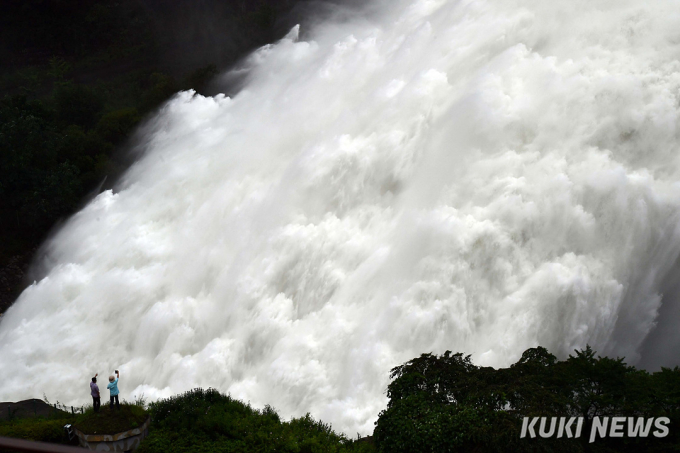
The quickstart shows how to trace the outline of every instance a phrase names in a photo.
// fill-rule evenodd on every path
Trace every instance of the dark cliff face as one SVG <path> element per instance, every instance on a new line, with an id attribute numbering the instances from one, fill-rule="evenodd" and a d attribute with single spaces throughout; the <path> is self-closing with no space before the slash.
<path id="1" fill-rule="evenodd" d="M 26 252 L 11 256 L 4 264 L 0 266 L 0 317 L 11 305 L 19 295 L 20 291 L 24 288 L 24 284 L 31 259 L 36 250 L 34 249 Z"/>
<path id="2" fill-rule="evenodd" d="M 257 0 L 253 1 L 233 0 L 98 0 L 30 0 L 25 2 L 11 1 L 0 19 L 3 55 L 5 70 L 28 64 L 34 64 L 56 55 L 68 58 L 81 58 L 105 49 L 123 54 L 125 50 L 145 48 L 143 53 L 150 59 L 158 59 L 165 70 L 172 69 L 182 73 L 208 63 L 225 64 L 250 48 L 275 39 L 280 30 L 280 19 L 297 3 L 293 0 Z"/>
<path id="3" fill-rule="evenodd" d="M 241 56 L 243 52 L 260 45 L 275 41 L 287 33 L 295 24 L 308 21 L 315 21 L 342 11 L 346 13 L 348 8 L 355 10 L 369 2 L 354 0 L 311 1 L 289 0 L 229 0 L 225 1 L 207 0 L 139 0 L 153 20 L 154 33 L 159 41 L 163 64 L 170 66 L 181 64 L 191 68 L 199 67 L 207 61 L 222 65 L 232 62 Z"/>
<path id="4" fill-rule="evenodd" d="M 150 18 L 153 26 L 153 33 L 159 45 L 159 56 L 162 66 L 171 72 L 197 68 L 209 62 L 222 66 L 227 65 L 238 58 L 245 52 L 255 47 L 275 40 L 283 35 L 289 22 L 288 15 L 296 2 L 292 0 L 268 0 L 252 1 L 236 0 L 226 1 L 204 0 L 195 1 L 189 0 L 170 1 L 166 0 L 141 0 L 140 3 Z"/>
<path id="5" fill-rule="evenodd" d="M 346 6 L 360 7 L 368 2 L 356 0 L 310 1 L 292 0 L 30 0 L 24 1 L 10 0 L 0 16 L 0 55 L 3 63 L 0 71 L 7 73 L 25 66 L 47 62 L 51 57 L 58 56 L 68 59 L 84 58 L 105 50 L 114 57 L 142 57 L 162 71 L 178 76 L 207 64 L 225 67 L 237 60 L 250 50 L 280 38 L 295 24 L 329 15 Z M 120 58 L 120 65 L 125 65 L 125 58 Z"/>

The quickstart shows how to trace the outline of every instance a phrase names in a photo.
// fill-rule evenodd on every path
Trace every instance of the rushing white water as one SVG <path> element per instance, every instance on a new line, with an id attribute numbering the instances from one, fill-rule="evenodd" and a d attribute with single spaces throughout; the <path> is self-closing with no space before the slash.
<path id="1" fill-rule="evenodd" d="M 104 192 L 72 218 L 48 246 L 51 261 L 45 278 L 28 288 L 0 322 L 0 401 L 42 396 L 80 404 L 89 400 L 89 376 L 121 369 L 121 394 L 129 399 L 142 393 L 153 399 L 199 386 L 211 386 L 260 406 L 270 404 L 286 416 L 311 413 L 347 433 L 370 433 L 383 406 L 389 369 L 424 352 L 463 351 L 478 363 L 502 367 L 514 361 L 525 348 L 542 344 L 561 357 L 588 343 L 602 354 L 623 356 L 637 364 L 663 304 L 674 305 L 676 298 L 661 294 L 672 279 L 680 248 L 680 164 L 679 160 L 680 14 L 676 1 L 421 0 L 389 3 L 372 19 L 319 26 L 302 42 L 294 29 L 285 39 L 252 55 L 246 87 L 232 98 L 181 93 L 165 107 L 148 131 L 144 157 L 127 173 L 118 192 Z M 655 338 L 658 361 L 674 362 L 674 353 L 658 355 L 665 339 Z"/>

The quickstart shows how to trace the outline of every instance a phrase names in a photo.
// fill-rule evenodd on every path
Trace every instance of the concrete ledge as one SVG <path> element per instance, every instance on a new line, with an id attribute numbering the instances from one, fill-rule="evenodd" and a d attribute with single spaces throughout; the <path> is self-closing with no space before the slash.
<path id="1" fill-rule="evenodd" d="M 140 427 L 114 434 L 86 434 L 74 427 L 74 432 L 79 439 L 80 446 L 92 450 L 98 451 L 121 452 L 129 452 L 138 448 L 141 442 L 148 434 L 148 430 L 150 423 L 150 416 Z"/>

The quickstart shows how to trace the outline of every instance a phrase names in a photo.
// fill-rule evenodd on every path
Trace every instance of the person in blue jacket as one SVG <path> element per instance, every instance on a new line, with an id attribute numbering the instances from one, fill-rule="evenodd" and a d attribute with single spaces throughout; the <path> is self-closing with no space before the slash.
<path id="1" fill-rule="evenodd" d="M 114 403 L 115 398 L 116 408 L 120 410 L 119 401 L 119 390 L 117 385 L 119 378 L 119 374 L 118 370 L 115 370 L 116 377 L 114 380 L 114 376 L 109 376 L 109 383 L 107 387 L 110 391 L 110 408 L 112 411 Z"/>

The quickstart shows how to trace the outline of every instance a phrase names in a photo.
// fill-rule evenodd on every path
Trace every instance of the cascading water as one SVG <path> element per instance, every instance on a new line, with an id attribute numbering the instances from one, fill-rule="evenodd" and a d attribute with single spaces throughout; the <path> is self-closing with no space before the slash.
<path id="1" fill-rule="evenodd" d="M 680 12 L 675 1 L 414 0 L 388 3 L 372 18 L 319 26 L 302 41 L 296 28 L 284 39 L 251 55 L 247 83 L 236 96 L 207 98 L 186 91 L 174 97 L 148 128 L 144 154 L 120 183 L 119 191 L 105 191 L 74 216 L 47 246 L 50 262 L 46 277 L 28 288 L 0 321 L 0 401 L 42 396 L 76 404 L 88 399 L 88 377 L 120 368 L 122 396 L 159 398 L 198 386 L 211 386 L 258 406 L 270 404 L 286 416 L 310 413 L 343 431 L 369 433 L 386 400 L 384 393 L 390 368 L 424 352 L 450 350 L 471 353 L 476 363 L 505 367 L 527 348 L 541 344 L 562 357 L 588 343 L 602 354 L 623 356 L 637 364 L 656 323 L 661 306 L 676 314 L 676 298 L 661 293 L 672 284 L 680 247 L 680 164 L 679 160 Z M 677 354 L 659 352 L 664 339 L 655 338 L 655 366 L 677 364 Z"/>

